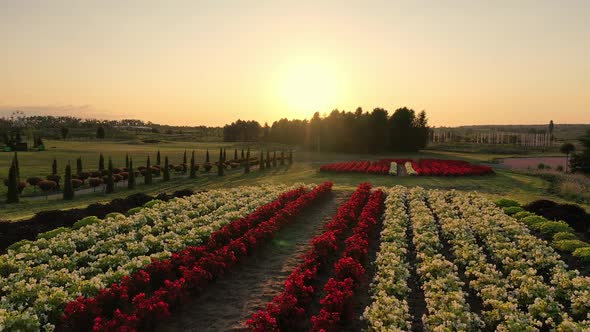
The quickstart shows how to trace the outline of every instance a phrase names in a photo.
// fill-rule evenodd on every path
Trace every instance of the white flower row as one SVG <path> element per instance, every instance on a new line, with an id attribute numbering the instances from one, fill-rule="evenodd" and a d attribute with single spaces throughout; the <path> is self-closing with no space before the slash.
<path id="1" fill-rule="evenodd" d="M 407 281 L 410 275 L 408 262 L 406 258 L 408 252 L 407 248 L 408 242 L 406 235 L 409 219 L 406 209 L 407 193 L 405 187 L 397 186 L 386 191 L 387 195 L 385 202 L 385 209 L 383 227 L 380 237 L 381 245 L 375 262 L 377 269 L 374 279 L 371 285 L 372 303 L 365 309 L 363 317 L 368 323 L 372 331 L 409 331 L 411 327 L 409 309 L 407 299 L 409 291 Z"/>
<path id="2" fill-rule="evenodd" d="M 404 166 L 406 170 L 407 175 L 417 175 L 417 173 L 414 169 L 411 162 L 407 161 L 408 162 L 405 162 Z"/>
<path id="3" fill-rule="evenodd" d="M 521 324 L 529 323 L 528 328 L 533 330 L 537 327 L 564 330 L 575 327 L 573 330 L 586 330 L 590 328 L 590 278 L 580 276 L 578 270 L 568 270 L 567 266 L 549 244 L 531 234 L 526 227 L 514 219 L 506 215 L 491 202 L 477 194 L 455 194 L 452 198 L 452 208 L 460 211 L 464 219 L 463 224 L 468 226 L 475 237 L 481 240 L 481 244 L 502 271 L 508 285 L 507 290 L 511 302 L 517 303 L 520 308 L 526 308 L 526 319 L 517 322 Z M 513 322 L 506 322 L 498 327 L 508 329 L 515 326 L 523 327 Z"/>
<path id="4" fill-rule="evenodd" d="M 469 305 L 466 301 L 466 295 L 462 288 L 464 285 L 459 278 L 457 266 L 448 260 L 441 254 L 442 244 L 439 237 L 436 223 L 433 214 L 425 203 L 426 191 L 421 188 L 410 189 L 410 205 L 411 223 L 413 230 L 413 241 L 418 258 L 417 271 L 422 283 L 428 314 L 424 315 L 422 319 L 425 330 L 430 331 L 456 330 L 465 331 L 474 331 L 479 330 L 485 325 L 477 314 L 471 312 Z"/>
<path id="5" fill-rule="evenodd" d="M 0 332 L 7 320 L 37 321 L 42 325 L 59 317 L 66 303 L 80 296 L 92 296 L 99 290 L 149 264 L 152 258 L 161 259 L 170 257 L 172 253 L 193 245 L 202 244 L 215 231 L 232 221 L 252 213 L 256 208 L 277 198 L 281 193 L 296 187 L 278 186 L 241 187 L 232 189 L 214 190 L 144 208 L 138 213 L 128 217 L 120 215 L 74 230 L 62 233 L 50 239 L 40 239 L 0 256 Z"/>
<path id="6" fill-rule="evenodd" d="M 389 175 L 397 176 L 397 170 L 398 166 L 396 162 L 391 162 L 390 165 L 389 171 Z"/>

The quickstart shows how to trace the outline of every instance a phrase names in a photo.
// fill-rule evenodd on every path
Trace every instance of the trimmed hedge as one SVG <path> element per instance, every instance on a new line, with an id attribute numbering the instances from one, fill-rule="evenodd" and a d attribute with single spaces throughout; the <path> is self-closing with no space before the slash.
<path id="1" fill-rule="evenodd" d="M 553 245 L 556 249 L 567 252 L 573 252 L 577 249 L 579 248 L 590 247 L 590 244 L 583 241 L 577 240 L 561 240 L 559 241 L 555 241 L 554 240 Z"/>
<path id="2" fill-rule="evenodd" d="M 582 233 L 589 232 L 590 230 L 590 216 L 584 209 L 577 205 L 571 204 L 559 204 L 555 202 L 547 200 L 537 200 L 523 207 L 524 209 L 551 220 L 563 220 L 569 224 L 575 231 Z"/>
<path id="3" fill-rule="evenodd" d="M 508 207 L 504 208 L 504 211 L 506 214 L 511 216 L 517 214 L 515 213 L 523 212 L 524 210 L 523 208 L 515 206 L 510 206 L 512 207 Z"/>
<path id="4" fill-rule="evenodd" d="M 575 250 L 572 254 L 573 256 L 578 258 L 582 261 L 585 262 L 590 263 L 590 247 L 583 247 Z"/>
<path id="5" fill-rule="evenodd" d="M 499 208 L 514 207 L 520 207 L 520 205 L 517 201 L 504 198 L 503 198 L 501 199 L 500 199 L 495 202 L 496 206 L 501 207 Z"/>
<path id="6" fill-rule="evenodd" d="M 554 233 L 553 239 L 554 241 L 569 240 L 578 240 L 578 236 L 573 233 L 569 232 L 559 232 L 555 234 Z"/>

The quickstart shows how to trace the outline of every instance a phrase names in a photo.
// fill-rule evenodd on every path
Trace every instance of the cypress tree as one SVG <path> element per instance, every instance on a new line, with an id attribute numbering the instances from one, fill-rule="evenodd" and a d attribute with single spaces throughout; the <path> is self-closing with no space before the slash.
<path id="1" fill-rule="evenodd" d="M 238 160 L 238 154 L 237 147 L 234 151 L 234 161 L 237 160 Z"/>
<path id="2" fill-rule="evenodd" d="M 71 167 L 69 163 L 68 164 L 65 169 L 63 196 L 64 201 L 65 200 L 72 200 L 74 197 L 74 191 L 72 183 L 72 176 Z"/>
<path id="3" fill-rule="evenodd" d="M 250 172 L 250 152 L 249 147 L 246 154 L 245 165 L 244 171 L 246 175 L 247 174 Z"/>
<path id="4" fill-rule="evenodd" d="M 79 174 L 83 172 L 82 158 L 80 157 L 78 158 L 77 158 L 76 162 L 77 170 L 77 174 Z"/>
<path id="5" fill-rule="evenodd" d="M 128 171 L 130 167 L 130 164 L 129 155 L 127 154 L 126 153 L 125 166 L 127 169 Z"/>
<path id="6" fill-rule="evenodd" d="M 18 203 L 19 201 L 18 179 L 17 174 L 16 165 L 14 161 L 13 162 L 10 167 L 9 171 L 8 186 L 7 198 L 6 202 L 9 203 Z"/>
<path id="7" fill-rule="evenodd" d="M 15 151 L 14 153 L 13 162 L 15 166 L 17 177 L 17 181 L 20 180 L 20 170 L 18 158 L 17 152 Z"/>
<path id="8" fill-rule="evenodd" d="M 160 166 L 161 164 L 161 157 L 160 150 L 157 151 L 156 161 L 156 165 Z"/>
<path id="9" fill-rule="evenodd" d="M 272 166 L 275 167 L 277 166 L 277 164 L 276 151 L 273 151 L 273 153 Z"/>
<path id="10" fill-rule="evenodd" d="M 133 189 L 135 186 L 135 174 L 133 166 L 133 162 L 132 159 L 129 159 L 128 174 L 129 172 L 128 178 L 127 185 L 129 189 Z"/>
<path id="11" fill-rule="evenodd" d="M 57 170 L 57 161 L 55 157 L 52 164 L 52 175 L 57 175 L 58 171 Z"/>
<path id="12" fill-rule="evenodd" d="M 168 158 L 169 157 L 165 156 L 163 175 L 163 181 L 169 181 L 170 179 L 170 174 Z"/>
<path id="13" fill-rule="evenodd" d="M 271 163 L 270 154 L 269 150 L 267 150 L 266 157 L 266 164 L 265 166 L 267 169 L 271 167 Z"/>
<path id="14" fill-rule="evenodd" d="M 293 162 L 293 153 L 291 149 L 289 152 L 288 162 L 290 166 Z"/>
<path id="15" fill-rule="evenodd" d="M 217 164 L 218 170 L 218 176 L 222 176 L 224 175 L 224 171 L 223 154 L 223 149 L 220 149 L 220 151 L 219 160 Z"/>
<path id="16" fill-rule="evenodd" d="M 206 163 L 210 163 L 210 157 L 208 149 L 206 151 Z"/>
<path id="17" fill-rule="evenodd" d="M 223 162 L 225 163 L 227 160 L 227 155 L 225 147 L 223 150 Z"/>
<path id="18" fill-rule="evenodd" d="M 196 172 L 195 157 L 195 153 L 193 149 L 192 153 L 190 167 L 190 173 L 189 177 L 192 178 L 196 178 Z"/>
<path id="19" fill-rule="evenodd" d="M 98 168 L 101 173 L 105 168 L 104 163 L 104 157 L 102 153 L 101 153 L 99 157 L 99 164 Z"/>
<path id="20" fill-rule="evenodd" d="M 264 170 L 265 163 L 264 158 L 264 154 L 262 150 L 260 152 L 259 169 L 260 170 Z"/>
<path id="21" fill-rule="evenodd" d="M 244 149 L 241 149 L 241 159 L 243 160 L 245 157 L 244 153 Z"/>
<path id="22" fill-rule="evenodd" d="M 147 185 L 152 184 L 152 174 L 150 161 L 150 157 L 148 155 L 146 163 L 146 167 L 144 179 L 144 183 Z"/>
<path id="23" fill-rule="evenodd" d="M 113 170 L 113 166 L 112 159 L 109 157 L 108 169 L 106 185 L 105 190 L 106 193 L 113 193 L 114 191 L 114 187 Z"/>
<path id="24" fill-rule="evenodd" d="M 186 174 L 187 172 L 187 153 L 185 148 L 183 156 L 183 173 Z"/>
<path id="25" fill-rule="evenodd" d="M 285 165 L 284 160 L 284 151 L 281 151 L 280 156 L 280 164 L 281 166 Z"/>

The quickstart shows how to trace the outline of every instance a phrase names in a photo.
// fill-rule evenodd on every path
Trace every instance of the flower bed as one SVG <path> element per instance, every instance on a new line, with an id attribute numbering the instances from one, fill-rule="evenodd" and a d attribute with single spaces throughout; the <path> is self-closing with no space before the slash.
<path id="1" fill-rule="evenodd" d="M 279 201 L 285 204 L 303 194 L 305 190 L 299 186 L 265 186 L 211 191 L 180 199 L 175 199 L 167 203 L 161 202 L 145 208 L 130 217 L 117 214 L 76 229 L 61 228 L 41 235 L 39 240 L 8 250 L 8 254 L 0 256 L 0 287 L 2 296 L 0 302 L 0 326 L 8 330 L 20 327 L 24 330 L 52 329 L 58 321 L 67 303 L 79 296 L 93 296 L 109 285 L 157 260 L 169 258 L 175 252 L 203 243 L 212 233 L 228 224 L 253 212 L 260 206 L 277 199 L 280 194 L 288 190 L 290 194 L 281 195 Z"/>
<path id="2" fill-rule="evenodd" d="M 85 330 L 91 327 L 94 331 L 131 330 L 142 329 L 152 326 L 160 319 L 169 315 L 170 310 L 179 305 L 187 295 L 199 293 L 209 282 L 222 275 L 244 258 L 253 250 L 269 241 L 275 232 L 290 221 L 305 208 L 311 205 L 331 191 L 332 183 L 327 182 L 306 193 L 290 192 L 286 194 L 292 199 L 283 202 L 277 201 L 262 207 L 248 217 L 232 222 L 213 234 L 205 246 L 191 247 L 172 255 L 170 259 L 156 261 L 128 277 L 123 278 L 122 282 L 100 292 L 97 296 L 90 298 L 80 298 L 68 304 L 63 317 L 64 327 L 69 330 Z"/>
<path id="3" fill-rule="evenodd" d="M 346 203 L 340 206 L 335 216 L 325 227 L 325 231 L 311 240 L 311 248 L 304 256 L 304 262 L 295 269 L 287 279 L 285 283 L 285 290 L 268 303 L 265 310 L 255 313 L 247 322 L 250 330 L 259 332 L 268 331 L 284 331 L 296 328 L 301 328 L 305 321 L 305 315 L 313 295 L 318 289 L 317 281 L 319 274 L 325 271 L 328 263 L 342 245 L 344 233 L 357 219 L 370 194 L 370 184 L 362 183 Z"/>
<path id="4" fill-rule="evenodd" d="M 392 171 L 392 165 L 394 162 L 397 169 L 397 164 L 404 165 L 407 175 L 432 176 L 459 176 L 482 175 L 495 173 L 490 166 L 471 164 L 465 161 L 455 160 L 425 159 L 421 159 L 416 161 L 409 159 L 383 159 L 381 160 L 372 162 L 368 161 L 353 161 L 328 164 L 320 166 L 320 172 L 350 173 L 364 173 L 384 175 L 396 175 Z"/>

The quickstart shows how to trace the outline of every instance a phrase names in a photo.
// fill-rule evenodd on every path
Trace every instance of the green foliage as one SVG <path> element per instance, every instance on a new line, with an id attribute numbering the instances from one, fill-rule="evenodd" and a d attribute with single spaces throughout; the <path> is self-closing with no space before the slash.
<path id="1" fill-rule="evenodd" d="M 223 176 L 224 174 L 225 165 L 224 164 L 224 153 L 223 149 L 220 149 L 219 156 L 219 160 L 217 164 L 218 174 L 218 176 Z"/>
<path id="2" fill-rule="evenodd" d="M 135 188 L 135 181 L 136 183 L 135 175 L 135 171 L 133 165 L 133 160 L 131 159 L 129 159 L 128 173 L 129 173 L 128 177 L 127 184 L 128 189 L 132 189 Z"/>
<path id="3" fill-rule="evenodd" d="M 504 211 L 506 214 L 511 216 L 519 212 L 523 212 L 524 210 L 523 208 L 516 206 L 512 206 L 510 207 L 504 208 Z"/>
<path id="4" fill-rule="evenodd" d="M 100 126 L 97 128 L 96 137 L 98 139 L 104 139 L 106 135 L 105 136 L 105 131 L 104 127 Z"/>
<path id="5" fill-rule="evenodd" d="M 144 184 L 148 185 L 152 184 L 152 173 L 150 161 L 150 157 L 148 155 L 146 163 L 146 167 L 144 177 Z"/>
<path id="6" fill-rule="evenodd" d="M 566 223 L 562 221 L 546 221 L 548 222 L 538 223 L 532 226 L 533 228 L 538 230 L 539 231 L 543 234 L 548 236 L 552 236 L 557 233 L 560 232 L 573 232 L 574 230 Z"/>
<path id="7" fill-rule="evenodd" d="M 260 152 L 259 168 L 260 170 L 264 170 L 265 166 L 264 154 L 262 150 Z"/>
<path id="8" fill-rule="evenodd" d="M 165 159 L 163 169 L 163 181 L 170 181 L 170 170 L 169 161 L 167 156 L 165 156 Z"/>
<path id="9" fill-rule="evenodd" d="M 556 249 L 567 252 L 572 252 L 579 248 L 588 247 L 590 247 L 590 244 L 583 241 L 577 240 L 561 240 L 557 241 L 553 241 L 553 245 Z"/>
<path id="10" fill-rule="evenodd" d="M 104 157 L 102 153 L 100 153 L 99 158 L 99 164 L 98 168 L 101 172 L 105 169 L 104 162 Z"/>
<path id="11" fill-rule="evenodd" d="M 245 174 L 251 173 L 250 172 L 250 149 L 248 148 L 246 155 L 245 161 L 245 165 L 244 170 Z M 242 153 L 243 155 L 243 151 L 242 149 Z"/>
<path id="12" fill-rule="evenodd" d="M 157 151 L 156 160 L 156 165 L 159 165 L 157 166 L 161 165 L 161 155 L 160 150 Z"/>
<path id="13" fill-rule="evenodd" d="M 127 215 L 130 216 L 135 214 L 141 211 L 142 209 L 142 207 L 136 207 L 131 209 L 130 208 L 127 212 Z"/>
<path id="14" fill-rule="evenodd" d="M 71 167 L 69 163 L 68 164 L 65 169 L 64 184 L 63 195 L 63 199 L 68 200 L 70 200 L 74 198 L 74 190 L 73 186 L 72 181 Z"/>
<path id="15" fill-rule="evenodd" d="M 143 207 L 150 208 L 157 204 L 162 203 L 163 203 L 163 201 L 158 199 L 153 199 L 155 200 L 150 200 L 150 201 L 145 203 L 143 206 Z"/>
<path id="16" fill-rule="evenodd" d="M 59 235 L 63 233 L 66 233 L 71 231 L 71 229 L 66 227 L 59 227 L 54 229 L 43 233 L 39 233 L 37 236 L 37 239 L 50 239 Z"/>
<path id="17" fill-rule="evenodd" d="M 8 188 L 6 203 L 18 203 L 19 201 L 18 176 L 17 178 L 16 164 L 13 162 L 10 167 L 9 171 L 8 184 L 7 182 Z"/>
<path id="18" fill-rule="evenodd" d="M 495 202 L 496 206 L 501 207 L 499 208 L 514 207 L 520 207 L 520 205 L 517 201 L 509 199 L 503 198 L 501 199 L 500 199 Z"/>
<path id="19" fill-rule="evenodd" d="M 124 216 L 124 215 L 118 212 L 112 212 L 108 214 L 105 217 L 105 219 L 112 219 L 116 218 L 120 216 Z"/>
<path id="20" fill-rule="evenodd" d="M 12 244 L 6 248 L 9 250 L 18 251 L 18 249 L 27 244 L 32 244 L 33 242 L 34 241 L 24 239 L 26 240 L 21 240 Z"/>
<path id="21" fill-rule="evenodd" d="M 78 157 L 76 161 L 76 164 L 77 170 L 76 174 L 81 174 L 83 171 L 82 158 L 80 157 Z"/>
<path id="22" fill-rule="evenodd" d="M 58 174 L 57 167 L 57 162 L 56 158 L 54 158 L 52 164 L 52 175 L 56 175 Z"/>
<path id="23" fill-rule="evenodd" d="M 537 224 L 547 222 L 549 221 L 545 218 L 540 216 L 533 215 L 533 216 L 526 217 L 521 220 L 524 223 L 529 227 L 531 227 Z"/>
<path id="24" fill-rule="evenodd" d="M 105 186 L 105 192 L 108 193 L 113 193 L 115 189 L 114 188 L 113 169 L 113 163 L 111 158 L 109 158 L 108 171 Z"/>
<path id="25" fill-rule="evenodd" d="M 196 168 L 195 155 L 195 151 L 193 150 L 192 152 L 190 164 L 190 170 L 189 177 L 194 179 L 195 177 L 196 179 Z"/>
<path id="26" fill-rule="evenodd" d="M 525 218 L 530 216 L 534 216 L 536 214 L 526 211 L 522 211 L 517 213 L 512 216 L 513 217 L 518 220 L 521 220 Z"/>
<path id="27" fill-rule="evenodd" d="M 578 238 L 578 237 L 575 233 L 567 232 L 559 232 L 553 235 L 553 239 L 554 241 L 571 240 L 577 240 Z"/>
<path id="28" fill-rule="evenodd" d="M 88 225 L 95 224 L 102 222 L 102 220 L 95 216 L 88 216 L 86 217 L 81 219 L 76 222 L 72 225 L 72 229 L 76 230 Z"/>
<path id="29" fill-rule="evenodd" d="M 582 248 L 577 248 L 572 254 L 573 256 L 578 258 L 584 262 L 589 263 L 590 263 L 590 247 L 580 247 Z"/>

